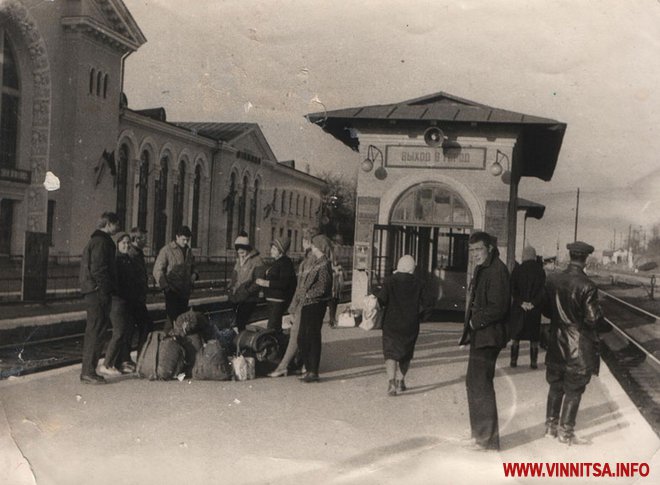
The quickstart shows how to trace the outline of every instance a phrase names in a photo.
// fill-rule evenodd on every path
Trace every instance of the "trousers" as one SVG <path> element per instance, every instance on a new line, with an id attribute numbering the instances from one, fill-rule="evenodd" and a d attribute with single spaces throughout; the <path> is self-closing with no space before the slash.
<path id="1" fill-rule="evenodd" d="M 322 344 L 321 330 L 326 309 L 327 302 L 323 301 L 302 307 L 301 312 L 301 319 L 298 337 L 298 345 L 303 363 L 307 372 L 318 374 L 320 363 Z"/>
<path id="2" fill-rule="evenodd" d="M 84 295 L 87 317 L 82 353 L 82 375 L 94 375 L 97 364 L 101 354 L 105 338 L 105 333 L 110 325 L 111 296 L 99 294 L 98 290 Z"/>
<path id="3" fill-rule="evenodd" d="M 475 348 L 471 343 L 466 379 L 466 383 L 471 431 L 471 435 L 480 446 L 489 449 L 499 449 L 499 436 L 498 417 L 495 391 L 493 382 L 496 362 L 500 349 L 496 347 Z"/>

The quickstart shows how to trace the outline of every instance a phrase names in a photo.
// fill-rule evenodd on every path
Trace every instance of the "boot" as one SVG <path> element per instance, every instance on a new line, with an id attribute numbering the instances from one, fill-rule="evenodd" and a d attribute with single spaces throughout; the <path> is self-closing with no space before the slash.
<path id="1" fill-rule="evenodd" d="M 387 393 L 388 396 L 396 396 L 397 394 L 397 381 L 393 379 L 390 379 L 389 382 Z"/>
<path id="2" fill-rule="evenodd" d="M 538 355 L 539 351 L 538 346 L 538 342 L 531 342 L 530 345 L 530 367 L 533 369 L 537 369 L 538 367 L 537 363 L 538 359 Z"/>
<path id="3" fill-rule="evenodd" d="M 587 444 L 587 441 L 578 438 L 574 433 L 575 424 L 580 402 L 581 396 L 564 399 L 559 426 L 558 437 L 559 442 L 570 445 L 568 446 L 575 445 Z"/>
<path id="4" fill-rule="evenodd" d="M 551 438 L 555 438 L 559 435 L 557 430 L 562 404 L 563 394 L 559 394 L 549 393 L 547 398 L 546 417 L 546 427 L 545 436 Z"/>
<path id="5" fill-rule="evenodd" d="M 511 348 L 510 367 L 514 368 L 517 367 L 517 363 L 519 352 L 519 342 L 515 341 L 513 341 L 511 345 Z"/>
<path id="6" fill-rule="evenodd" d="M 545 424 L 545 438 L 558 438 L 558 418 L 552 417 L 547 417 Z"/>
<path id="7" fill-rule="evenodd" d="M 407 389 L 404 379 L 403 378 L 397 381 L 396 380 L 397 388 L 397 393 L 401 393 L 406 391 Z"/>

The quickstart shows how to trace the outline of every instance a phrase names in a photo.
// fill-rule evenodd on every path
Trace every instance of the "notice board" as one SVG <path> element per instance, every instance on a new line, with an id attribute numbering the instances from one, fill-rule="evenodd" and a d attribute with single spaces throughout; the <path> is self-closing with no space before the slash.
<path id="1" fill-rule="evenodd" d="M 485 227 L 485 231 L 497 238 L 497 242 L 499 246 L 508 246 L 508 201 L 490 200 L 486 202 Z"/>

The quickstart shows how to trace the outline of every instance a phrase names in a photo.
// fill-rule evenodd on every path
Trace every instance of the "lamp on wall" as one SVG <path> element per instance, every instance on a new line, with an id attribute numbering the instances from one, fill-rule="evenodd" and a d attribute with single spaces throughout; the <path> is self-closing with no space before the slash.
<path id="1" fill-rule="evenodd" d="M 384 166 L 384 157 L 382 151 L 373 145 L 369 145 L 367 152 L 367 156 L 361 165 L 361 169 L 365 172 L 370 172 L 373 168 L 376 163 L 380 160 L 380 166 L 376 170 L 374 174 L 376 178 L 380 180 L 384 180 L 387 176 L 387 172 Z"/>
<path id="2" fill-rule="evenodd" d="M 494 163 L 490 167 L 490 171 L 493 176 L 498 176 L 502 175 L 503 180 L 506 184 L 510 182 L 510 178 L 509 157 L 503 152 L 498 149 L 496 152 L 496 159 Z M 502 160 L 506 160 L 507 165 L 507 169 L 505 172 L 503 166 L 500 162 Z M 505 176 L 509 177 L 508 178 L 509 182 L 505 181 Z"/>

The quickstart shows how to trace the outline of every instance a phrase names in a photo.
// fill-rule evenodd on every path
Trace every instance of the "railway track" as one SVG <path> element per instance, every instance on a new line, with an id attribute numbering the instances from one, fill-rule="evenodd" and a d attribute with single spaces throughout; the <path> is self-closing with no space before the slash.
<path id="1" fill-rule="evenodd" d="M 602 307 L 607 321 L 612 327 L 612 331 L 601 335 L 601 355 L 620 384 L 655 431 L 660 437 L 660 317 L 600 289 Z"/>
<path id="2" fill-rule="evenodd" d="M 80 363 L 82 350 L 83 332 L 69 335 L 28 341 L 20 343 L 0 346 L 0 379 L 5 379 L 13 376 L 26 375 Z M 224 327 L 231 319 L 232 314 L 230 308 L 206 312 L 212 322 L 220 327 Z M 259 304 L 252 316 L 252 322 L 267 318 L 267 308 L 265 304 Z M 155 320 L 156 328 L 160 328 L 166 320 Z M 109 328 L 108 333 L 112 332 Z"/>

